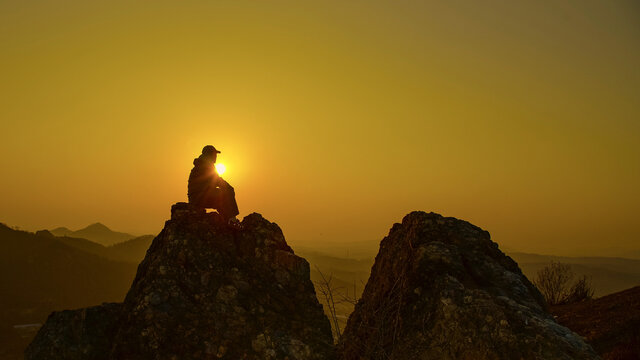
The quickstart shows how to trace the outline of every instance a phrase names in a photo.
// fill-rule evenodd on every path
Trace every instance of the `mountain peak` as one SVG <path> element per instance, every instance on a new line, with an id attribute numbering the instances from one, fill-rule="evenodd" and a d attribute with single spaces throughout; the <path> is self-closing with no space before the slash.
<path id="1" fill-rule="evenodd" d="M 330 325 L 315 295 L 308 262 L 297 256 L 288 245 L 279 226 L 256 213 L 246 216 L 239 227 L 230 228 L 220 215 L 182 203 L 172 206 L 172 215 L 159 235 L 154 239 L 122 304 L 108 304 L 91 308 L 53 313 L 49 318 L 25 353 L 27 359 L 56 359 L 62 353 L 77 359 L 173 358 L 283 359 L 316 360 L 333 358 L 333 342 Z M 85 329 L 81 334 L 72 330 L 79 327 Z"/>
<path id="2" fill-rule="evenodd" d="M 134 238 L 135 236 L 130 234 L 114 231 L 109 228 L 105 225 L 99 222 L 91 224 L 86 227 L 76 231 L 72 231 L 65 227 L 60 227 L 49 231 L 56 236 L 63 236 L 86 239 L 104 246 L 108 246 L 123 242 Z"/>
<path id="3" fill-rule="evenodd" d="M 105 225 L 99 222 L 97 222 L 92 224 L 91 224 L 84 228 L 85 229 L 78 230 L 80 231 L 84 230 L 89 231 L 95 231 L 112 232 L 112 230 Z"/>
<path id="4" fill-rule="evenodd" d="M 68 236 L 73 233 L 73 231 L 66 227 L 58 227 L 56 228 L 48 231 L 51 233 L 56 236 Z"/>

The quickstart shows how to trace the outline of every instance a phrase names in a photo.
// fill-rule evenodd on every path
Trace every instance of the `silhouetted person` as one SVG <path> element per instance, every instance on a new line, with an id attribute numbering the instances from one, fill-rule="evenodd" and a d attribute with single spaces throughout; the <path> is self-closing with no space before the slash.
<path id="1" fill-rule="evenodd" d="M 190 173 L 188 184 L 188 195 L 189 203 L 199 207 L 216 209 L 225 221 L 233 221 L 239 213 L 235 197 L 235 193 L 233 187 L 220 177 L 214 165 L 215 165 L 219 151 L 213 145 L 208 145 L 203 148 L 201 155 L 193 161 L 194 166 Z"/>

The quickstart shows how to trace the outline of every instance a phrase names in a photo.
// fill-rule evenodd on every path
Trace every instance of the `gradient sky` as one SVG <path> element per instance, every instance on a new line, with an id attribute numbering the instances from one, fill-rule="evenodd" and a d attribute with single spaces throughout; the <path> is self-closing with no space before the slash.
<path id="1" fill-rule="evenodd" d="M 78 229 L 98 220 L 116 230 L 156 234 L 169 216 L 170 204 L 186 200 L 186 182 L 193 159 L 207 143 L 223 150 L 218 160 L 227 166 L 226 178 L 235 188 L 242 217 L 255 210 L 282 227 L 290 244 L 320 248 L 370 240 L 374 245 L 410 210 L 425 210 L 465 219 L 491 232 L 493 239 L 508 249 L 555 254 L 596 254 L 640 248 L 638 232 L 640 203 L 640 5 L 633 0 L 587 1 L 240 1 L 0 0 L 0 222 L 32 230 L 62 226 Z"/>

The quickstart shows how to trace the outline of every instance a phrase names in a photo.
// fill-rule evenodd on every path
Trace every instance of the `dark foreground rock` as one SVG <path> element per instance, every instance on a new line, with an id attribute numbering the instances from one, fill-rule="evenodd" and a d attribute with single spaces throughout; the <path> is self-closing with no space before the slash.
<path id="1" fill-rule="evenodd" d="M 39 331 L 27 351 L 27 359 L 66 359 L 70 360 L 83 359 L 108 359 L 108 353 L 105 353 L 105 349 L 109 348 L 117 327 L 117 322 L 121 313 L 122 303 L 106 303 L 99 306 L 75 310 L 67 310 L 52 313 L 48 318 L 45 325 Z"/>
<path id="2" fill-rule="evenodd" d="M 234 230 L 221 223 L 217 213 L 207 214 L 184 203 L 172 206 L 172 217 L 152 243 L 123 304 L 110 304 L 93 308 L 52 314 L 26 352 L 26 359 L 289 359 L 326 359 L 334 356 L 329 322 L 317 300 L 309 275 L 309 263 L 295 254 L 287 244 L 279 227 L 255 213 L 245 217 L 241 229 Z M 88 318 L 82 314 L 94 314 Z"/>
<path id="3" fill-rule="evenodd" d="M 547 312 L 543 297 L 522 273 L 514 261 L 499 250 L 497 244 L 491 241 L 489 233 L 464 221 L 443 217 L 435 213 L 413 212 L 406 216 L 400 224 L 395 224 L 387 237 L 383 239 L 370 277 L 360 300 L 348 321 L 339 351 L 339 357 L 346 360 L 359 359 L 592 359 L 599 358 L 583 339 L 559 324 Z"/>

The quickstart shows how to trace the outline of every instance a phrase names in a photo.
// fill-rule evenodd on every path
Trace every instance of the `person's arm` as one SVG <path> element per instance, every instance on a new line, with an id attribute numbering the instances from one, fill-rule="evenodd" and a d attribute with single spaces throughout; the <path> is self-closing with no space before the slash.
<path id="1" fill-rule="evenodd" d="M 214 167 L 212 177 L 213 175 L 212 181 L 215 187 L 221 188 L 225 186 L 228 186 L 228 184 L 217 172 Z"/>
<path id="2" fill-rule="evenodd" d="M 228 187 L 230 187 L 230 184 L 228 182 L 218 175 L 218 179 L 217 186 L 221 188 Z"/>

